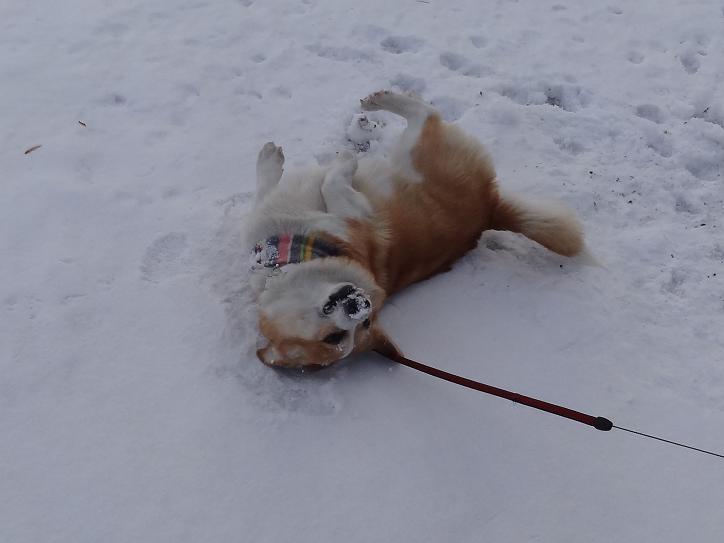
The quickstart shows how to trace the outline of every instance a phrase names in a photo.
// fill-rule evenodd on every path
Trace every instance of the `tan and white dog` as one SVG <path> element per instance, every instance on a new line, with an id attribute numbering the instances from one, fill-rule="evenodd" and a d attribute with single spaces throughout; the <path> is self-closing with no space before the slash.
<path id="1" fill-rule="evenodd" d="M 267 365 L 288 367 L 325 366 L 351 354 L 374 349 L 394 348 L 377 322 L 385 298 L 405 287 L 449 269 L 456 260 L 475 247 L 484 229 L 516 231 L 562 255 L 573 256 L 583 251 L 582 229 L 573 214 L 564 208 L 500 194 L 491 160 L 482 145 L 456 127 L 444 122 L 432 106 L 412 96 L 380 91 L 361 101 L 363 110 L 386 110 L 406 118 L 407 126 L 389 159 L 365 158 L 358 163 L 354 153 L 342 151 L 330 167 L 283 175 L 283 151 L 271 142 L 264 146 L 258 156 L 256 203 L 246 227 L 247 240 L 253 248 L 252 284 L 259 304 L 259 328 L 264 337 L 257 354 Z"/>

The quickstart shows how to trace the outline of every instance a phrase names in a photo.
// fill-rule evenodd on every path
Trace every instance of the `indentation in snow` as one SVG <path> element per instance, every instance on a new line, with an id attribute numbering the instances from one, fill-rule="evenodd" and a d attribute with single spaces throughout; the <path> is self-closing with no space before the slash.
<path id="1" fill-rule="evenodd" d="M 560 108 L 567 111 L 576 111 L 590 104 L 592 93 L 576 84 L 540 81 L 533 82 L 528 81 L 497 86 L 496 91 L 521 105 L 548 105 Z"/>
<path id="2" fill-rule="evenodd" d="M 382 40 L 380 44 L 383 49 L 389 53 L 398 54 L 409 52 L 417 52 L 424 43 L 423 39 L 413 36 L 389 36 Z"/>

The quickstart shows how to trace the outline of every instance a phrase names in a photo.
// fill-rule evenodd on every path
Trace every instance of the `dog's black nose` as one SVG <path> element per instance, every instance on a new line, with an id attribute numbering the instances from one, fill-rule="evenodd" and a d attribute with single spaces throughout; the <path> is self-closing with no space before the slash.
<path id="1" fill-rule="evenodd" d="M 359 311 L 359 305 L 356 298 L 347 298 L 343 303 L 344 312 L 348 315 L 356 315 Z"/>
<path id="2" fill-rule="evenodd" d="M 348 284 L 343 286 L 335 292 L 331 294 L 329 298 L 329 302 L 336 304 L 352 295 L 355 291 L 355 286 Z"/>

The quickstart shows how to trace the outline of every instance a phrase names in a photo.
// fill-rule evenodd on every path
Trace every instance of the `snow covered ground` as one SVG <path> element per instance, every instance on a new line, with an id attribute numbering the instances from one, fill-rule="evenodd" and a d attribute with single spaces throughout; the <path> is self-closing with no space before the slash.
<path id="1" fill-rule="evenodd" d="M 239 245 L 239 223 L 252 196 L 255 153 L 268 139 L 284 146 L 289 167 L 327 160 L 344 147 L 380 153 L 401 125 L 383 113 L 371 117 L 371 145 L 358 125 L 357 99 L 381 87 L 416 91 L 488 145 L 504 187 L 565 200 L 585 221 L 588 245 L 605 267 L 577 266 L 511 234 L 491 233 L 451 272 L 410 289 L 390 302 L 383 319 L 407 355 L 477 379 L 608 418 L 620 425 L 724 451 L 724 4 L 723 0 L 553 1 L 129 0 L 122 2 L 80 0 L 0 1 L 0 320 L 0 542 L 352 542 L 389 541 L 712 542 L 724 539 L 724 461 L 616 431 L 605 433 L 427 377 L 369 355 L 314 374 L 276 373 L 254 360 L 253 314 L 243 282 L 247 258 Z"/>

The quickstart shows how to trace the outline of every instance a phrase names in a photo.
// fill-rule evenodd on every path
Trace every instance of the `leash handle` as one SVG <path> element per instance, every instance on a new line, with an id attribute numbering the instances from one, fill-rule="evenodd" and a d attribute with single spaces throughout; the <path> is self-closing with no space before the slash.
<path id="1" fill-rule="evenodd" d="M 613 427 L 613 422 L 603 417 L 597 417 L 580 412 L 558 405 L 475 381 L 405 358 L 394 346 L 386 346 L 375 351 L 379 354 L 393 361 L 422 372 L 465 387 L 509 400 L 524 405 L 547 412 L 591 426 L 602 431 L 610 431 Z"/>

